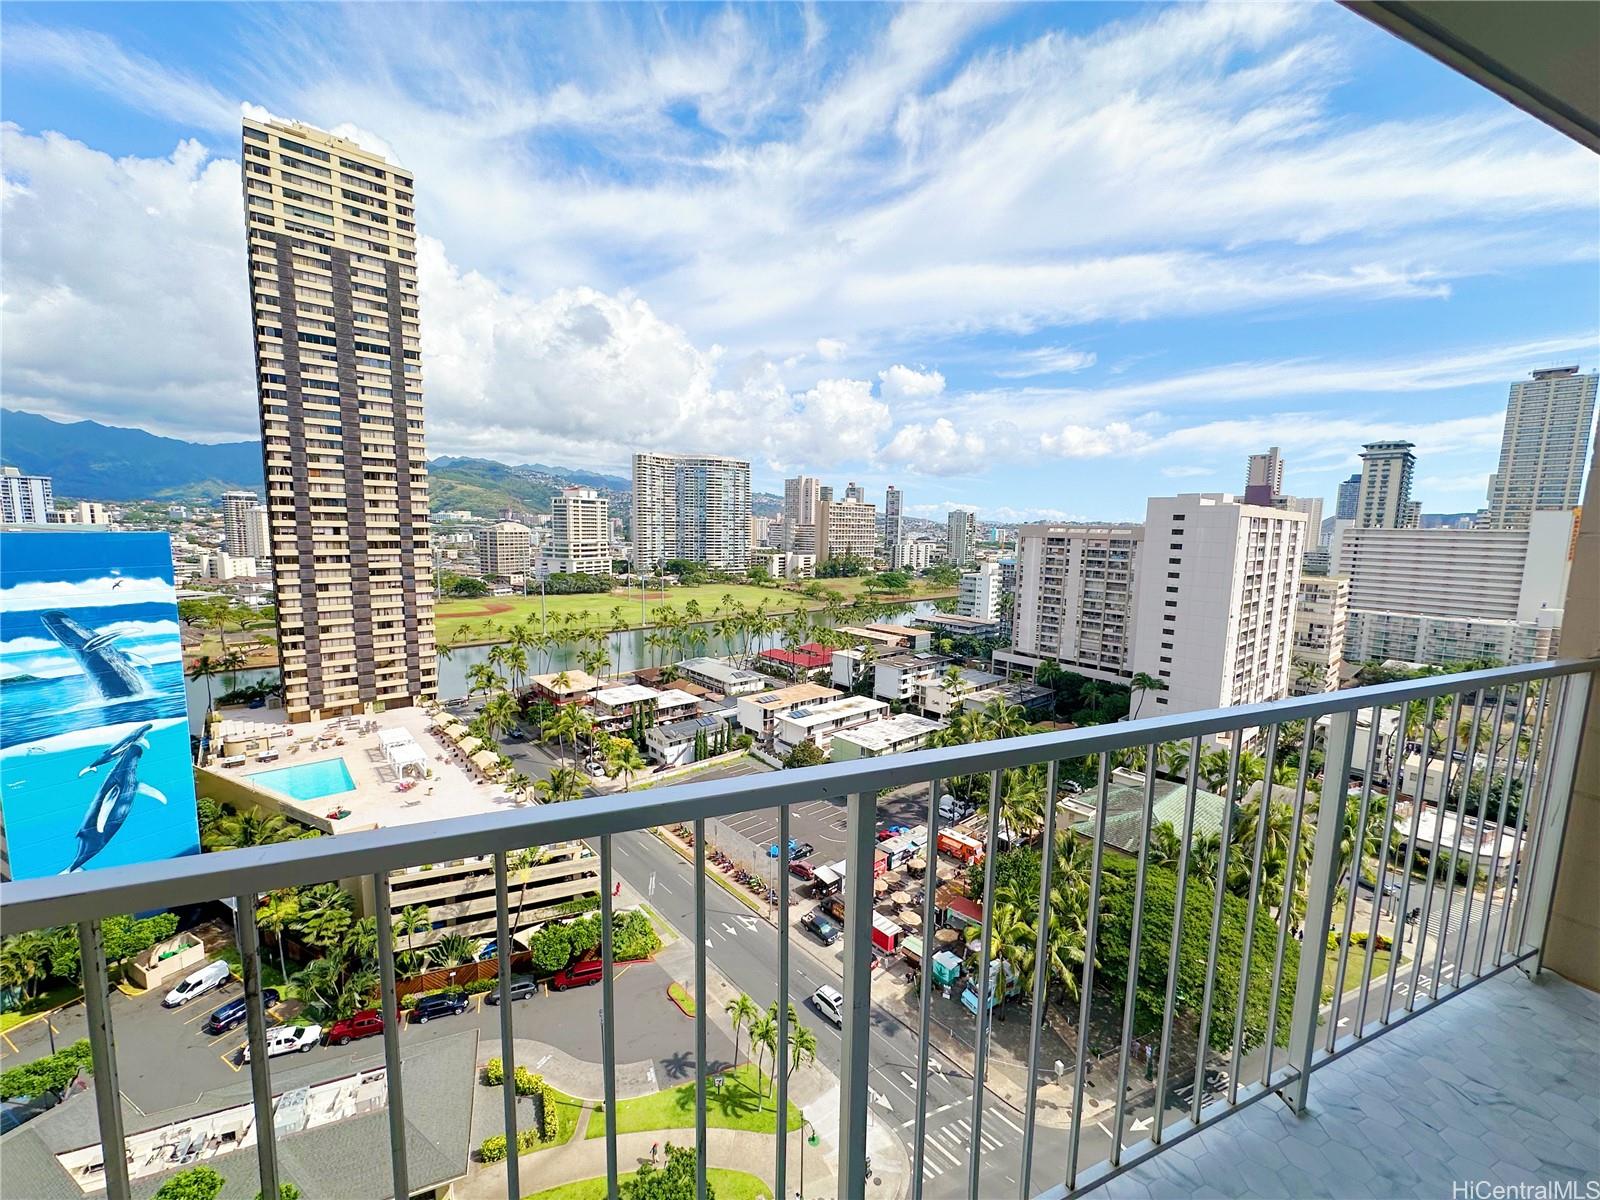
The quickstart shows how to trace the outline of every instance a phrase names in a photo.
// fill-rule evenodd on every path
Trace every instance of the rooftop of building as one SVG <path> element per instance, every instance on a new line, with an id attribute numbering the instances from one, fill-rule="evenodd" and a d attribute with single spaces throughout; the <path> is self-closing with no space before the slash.
<path id="1" fill-rule="evenodd" d="M 691 739 L 702 731 L 708 733 L 723 727 L 724 721 L 717 716 L 703 715 L 662 724 L 655 727 L 654 732 L 670 741 L 682 741 Z"/>
<path id="2" fill-rule="evenodd" d="M 1108 783 L 1105 828 L 1106 843 L 1129 854 L 1138 855 L 1141 845 L 1146 777 L 1141 773 L 1116 769 Z M 1157 777 L 1154 782 L 1153 825 L 1168 823 L 1180 831 L 1185 807 L 1186 783 Z M 1193 829 L 1196 837 L 1220 833 L 1226 801 L 1222 796 L 1197 788 Z M 1068 801 L 1068 806 L 1081 813 L 1081 819 L 1073 821 L 1073 830 L 1092 839 L 1095 819 L 1091 812 L 1080 812 L 1087 807 L 1080 801 Z"/>
<path id="3" fill-rule="evenodd" d="M 662 694 L 658 689 L 637 684 L 624 684 L 600 689 L 593 693 L 593 698 L 597 703 L 612 707 L 628 704 L 635 704 L 658 700 Z"/>
<path id="4" fill-rule="evenodd" d="M 888 709 L 886 702 L 871 697 L 850 695 L 828 702 L 800 707 L 785 715 L 782 719 L 800 725 L 816 724 L 856 714 L 866 714 Z"/>
<path id="5" fill-rule="evenodd" d="M 831 661 L 831 651 L 817 643 L 809 643 L 792 649 L 774 648 L 762 651 L 760 657 L 765 660 L 799 668 L 813 669 L 825 666 Z"/>
<path id="6" fill-rule="evenodd" d="M 867 749 L 881 751 L 892 749 L 906 740 L 920 736 L 926 736 L 946 727 L 945 722 L 909 713 L 903 713 L 888 717 L 882 720 L 872 721 L 841 731 L 835 735 Z"/>
<path id="7" fill-rule="evenodd" d="M 592 692 L 601 685 L 601 680 L 581 670 L 571 669 L 565 671 L 532 676 L 528 679 L 530 684 L 555 695 L 574 695 Z M 565 676 L 565 683 L 559 682 Z"/>
<path id="8" fill-rule="evenodd" d="M 925 626 L 936 626 L 954 628 L 992 627 L 999 623 L 998 618 L 994 619 L 964 616 L 959 614 L 940 614 L 936 613 L 918 617 L 917 620 Z"/>
<path id="9" fill-rule="evenodd" d="M 763 707 L 776 707 L 792 704 L 803 704 L 811 701 L 833 698 L 842 694 L 837 690 L 820 684 L 803 683 L 744 698 Z"/>
<path id="10" fill-rule="evenodd" d="M 727 682 L 740 682 L 759 681 L 762 677 L 756 673 L 737 666 L 721 658 L 702 656 L 683 660 L 678 665 L 679 672 L 690 672 Z"/>
<path id="11" fill-rule="evenodd" d="M 878 631 L 898 636 L 920 636 L 926 633 L 926 630 L 900 624 L 879 622 L 865 624 L 864 628 L 874 631 Z"/>
<path id="12" fill-rule="evenodd" d="M 935 668 L 953 661 L 945 656 L 930 652 L 922 652 L 905 652 L 880 657 L 874 660 L 874 666 L 887 666 L 901 669 L 923 667 Z"/>

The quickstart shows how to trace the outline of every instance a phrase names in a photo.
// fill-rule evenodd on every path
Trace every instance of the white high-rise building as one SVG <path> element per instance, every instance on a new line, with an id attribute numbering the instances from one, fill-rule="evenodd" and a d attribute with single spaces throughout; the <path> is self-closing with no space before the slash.
<path id="1" fill-rule="evenodd" d="M 22 474 L 18 468 L 7 466 L 0 473 L 0 524 L 48 524 L 54 508 L 51 477 L 47 476 Z"/>
<path id="2" fill-rule="evenodd" d="M 1344 654 L 1349 606 L 1350 583 L 1345 577 L 1302 574 L 1294 618 L 1293 652 L 1294 658 L 1291 679 L 1291 694 L 1302 695 L 1338 690 Z"/>
<path id="3" fill-rule="evenodd" d="M 1572 509 L 1581 503 L 1587 454 L 1596 405 L 1597 374 L 1580 375 L 1577 365 L 1533 372 L 1530 379 L 1511 384 L 1498 467 L 1491 479 L 1488 495 L 1488 524 L 1495 529 L 1527 528 L 1533 511 L 1545 508 Z"/>
<path id="4" fill-rule="evenodd" d="M 874 560 L 877 546 L 876 507 L 849 498 L 841 500 L 819 500 L 818 507 L 815 558 L 819 562 L 854 554 L 869 563 Z"/>
<path id="5" fill-rule="evenodd" d="M 853 500 L 859 503 L 865 503 L 865 488 L 854 481 L 850 481 L 847 485 L 845 490 L 844 497 L 847 500 Z"/>
<path id="6" fill-rule="evenodd" d="M 549 542 L 544 546 L 543 573 L 609 574 L 611 570 L 609 501 L 591 487 L 573 486 L 552 497 L 552 514 Z"/>
<path id="7" fill-rule="evenodd" d="M 799 476 L 784 481 L 784 519 L 791 526 L 814 525 L 816 521 L 816 507 L 818 502 L 820 483 L 815 477 Z"/>
<path id="8" fill-rule="evenodd" d="M 1572 551 L 1575 510 L 1535 510 L 1526 529 L 1342 529 L 1334 543 L 1332 571 L 1350 579 L 1350 608 L 1345 657 L 1350 662 L 1396 659 L 1440 665 L 1489 658 L 1508 663 L 1540 660 L 1556 654 Z"/>
<path id="9" fill-rule="evenodd" d="M 1248 459 L 1246 485 L 1246 495 L 1251 494 L 1251 489 L 1265 489 L 1267 498 L 1283 494 L 1284 466 L 1279 447 L 1274 446 L 1264 453 L 1250 455 Z"/>
<path id="10" fill-rule="evenodd" d="M 1110 681 L 1124 681 L 1130 676 L 1140 558 L 1145 535 L 1141 524 L 1040 524 L 1019 527 L 1012 648 L 995 652 L 996 663 L 1030 670 L 1046 659 L 1079 674 Z"/>
<path id="11" fill-rule="evenodd" d="M 922 571 L 944 558 L 944 547 L 932 537 L 903 538 L 891 546 L 889 558 L 890 567 L 897 570 Z"/>
<path id="12" fill-rule="evenodd" d="M 979 565 L 976 570 L 963 573 L 960 578 L 957 610 L 960 615 L 988 621 L 998 621 L 1001 616 L 1001 570 L 998 562 L 987 562 Z"/>
<path id="13" fill-rule="evenodd" d="M 1306 537 L 1305 515 L 1241 503 L 1229 494 L 1188 494 L 1148 500 L 1133 643 L 1133 669 L 1161 679 L 1168 690 L 1154 693 L 1152 711 L 1184 712 L 1262 702 L 1287 696 L 1291 679 L 1294 614 Z"/>
<path id="14" fill-rule="evenodd" d="M 638 453 L 633 458 L 632 527 L 635 566 L 651 570 L 672 559 L 692 560 L 718 569 L 743 570 L 749 566 L 750 462 L 716 455 Z"/>
<path id="15" fill-rule="evenodd" d="M 947 520 L 947 542 L 949 563 L 962 568 L 972 562 L 976 537 L 975 515 L 971 510 L 957 509 L 949 512 Z"/>
<path id="16" fill-rule="evenodd" d="M 893 558 L 893 548 L 899 544 L 903 536 L 903 494 L 900 488 L 892 484 L 887 486 L 885 494 L 884 516 L 885 524 L 885 545 L 890 548 L 890 557 Z"/>
<path id="17" fill-rule="evenodd" d="M 246 510 L 243 516 L 245 556 L 255 558 L 264 562 L 272 559 L 269 511 L 266 505 L 258 503 Z"/>
<path id="18" fill-rule="evenodd" d="M 1412 443 L 1403 441 L 1369 443 L 1364 446 L 1361 455 L 1363 463 L 1357 500 L 1356 524 L 1363 528 L 1405 528 L 1411 519 L 1410 494 L 1415 465 Z"/>
<path id="19" fill-rule="evenodd" d="M 249 547 L 250 537 L 249 528 L 251 519 L 249 514 L 260 505 L 260 499 L 254 491 L 235 490 L 222 493 L 224 546 L 228 554 L 235 557 L 254 556 Z"/>

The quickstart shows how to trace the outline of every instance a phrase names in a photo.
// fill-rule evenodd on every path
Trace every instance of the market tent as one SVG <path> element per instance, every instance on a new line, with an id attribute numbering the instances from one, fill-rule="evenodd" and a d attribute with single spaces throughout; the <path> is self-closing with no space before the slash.
<path id="1" fill-rule="evenodd" d="M 483 744 L 479 739 L 474 736 L 468 736 L 458 743 L 463 752 L 472 755 L 482 749 Z"/>
<path id="2" fill-rule="evenodd" d="M 472 755 L 471 760 L 473 764 L 486 773 L 499 768 L 499 757 L 491 750 L 481 750 Z"/>

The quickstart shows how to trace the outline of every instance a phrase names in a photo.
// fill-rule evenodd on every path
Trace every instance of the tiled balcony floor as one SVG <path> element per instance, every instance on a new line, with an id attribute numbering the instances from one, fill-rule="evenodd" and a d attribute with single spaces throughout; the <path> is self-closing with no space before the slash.
<path id="1" fill-rule="evenodd" d="M 1500 1185 L 1576 1183 L 1577 1197 L 1600 1181 L 1600 997 L 1547 972 L 1537 984 L 1510 970 L 1322 1068 L 1312 1075 L 1309 1115 L 1298 1119 L 1276 1098 L 1265 1099 L 1094 1190 L 1095 1200 L 1165 1200 L 1170 1197 L 1223 1197 L 1472 1200 L 1495 1193 L 1451 1189 L 1477 1180 Z"/>

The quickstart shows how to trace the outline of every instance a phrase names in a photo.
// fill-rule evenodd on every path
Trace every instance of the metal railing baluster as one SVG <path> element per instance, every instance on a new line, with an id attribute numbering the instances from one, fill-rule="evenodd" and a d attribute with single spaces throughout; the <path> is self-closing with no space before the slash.
<path id="1" fill-rule="evenodd" d="M 1465 824 L 1465 806 L 1478 739 L 1483 695 L 1481 691 L 1474 694 L 1473 714 L 1470 722 L 1465 766 L 1456 802 L 1453 843 L 1449 852 L 1451 859 L 1450 870 L 1446 872 L 1444 900 L 1435 951 L 1433 998 L 1438 999 L 1445 969 L 1445 950 L 1449 939 L 1454 898 L 1454 883 Z M 1454 751 L 1446 775 L 1442 801 L 1449 802 L 1450 778 L 1454 768 Z M 1464 895 L 1464 918 L 1471 913 L 1472 885 L 1470 877 Z M 1457 964 L 1456 985 L 1460 983 L 1459 968 Z M 1464 705 L 1466 693 L 1457 698 Z M 1444 814 L 1441 808 L 1441 822 Z"/>
<path id="2" fill-rule="evenodd" d="M 1379 924 L 1385 899 L 1402 771 L 1397 761 L 1389 766 L 1390 777 L 1383 827 L 1375 873 L 1373 895 L 1354 1030 L 1354 1036 L 1358 1041 L 1363 1034 L 1369 998 L 1373 985 L 1373 969 L 1378 948 Z M 1381 742 L 1382 706 L 1376 710 L 1369 736 Z M 1404 704 L 1396 717 L 1397 723 L 1404 723 Z M 1391 964 L 1397 956 L 1398 950 L 1391 945 Z"/>
<path id="3" fill-rule="evenodd" d="M 1278 1092 L 1296 1114 L 1305 1112 L 1321 1002 L 1322 978 L 1326 960 L 1326 943 L 1337 883 L 1338 846 L 1344 831 L 1344 813 L 1355 734 L 1356 713 L 1348 711 L 1331 715 L 1324 752 L 1323 794 L 1307 878 L 1305 928 L 1313 935 L 1303 938 L 1290 1023 L 1288 1058 L 1295 1075 Z M 1328 798 L 1330 792 L 1338 797 L 1339 806 L 1329 811 Z"/>
<path id="4" fill-rule="evenodd" d="M 984 861 L 977 1018 L 975 1023 L 974 1078 L 968 1165 L 969 1196 L 981 1196 L 982 1124 L 984 1091 L 987 1075 L 988 1042 L 991 1035 L 992 1012 L 991 991 L 998 991 L 1002 1003 L 1006 986 L 1003 966 L 999 980 L 994 980 L 992 939 L 995 873 L 998 847 L 1002 776 L 1000 771 L 990 774 L 990 795 Z"/>
<path id="5" fill-rule="evenodd" d="M 1154 765 L 1156 746 L 1152 743 L 1147 749 L 1144 797 L 1142 807 L 1133 912 L 1129 938 L 1128 977 L 1125 992 L 1122 1027 L 1119 1042 L 1119 1058 L 1116 1101 L 1109 1161 L 1114 1168 L 1121 1163 L 1124 1124 L 1126 1119 L 1128 1080 L 1136 1005 L 1141 930 L 1154 804 Z"/>
<path id="6" fill-rule="evenodd" d="M 1349 948 L 1353 931 L 1356 896 L 1365 858 L 1366 834 L 1370 813 L 1372 778 L 1376 768 L 1378 739 L 1375 734 L 1378 724 L 1379 709 L 1373 708 L 1369 732 L 1367 757 L 1361 788 L 1351 854 L 1350 881 L 1346 896 L 1333 995 L 1325 1042 L 1325 1050 L 1332 1054 L 1337 1043 L 1341 1007 L 1346 984 Z M 1348 804 L 1348 778 L 1340 802 L 1340 821 L 1344 820 L 1344 811 Z M 1330 774 L 1327 769 L 1325 756 L 1323 787 L 1325 804 Z"/>
<path id="7" fill-rule="evenodd" d="M 1050 904 L 1056 854 L 1057 780 L 1059 764 L 1053 761 L 1047 765 L 1045 820 L 1041 843 L 1041 878 L 1034 963 L 1034 977 L 1028 1058 L 1028 1070 L 1019 1178 L 1019 1200 L 1029 1200 L 1031 1192 L 1031 1172 L 1038 1085 L 1038 1068 L 1043 1016 L 1047 993 L 1048 973 L 1045 969 L 1051 910 Z"/>
<path id="8" fill-rule="evenodd" d="M 1197 1043 L 1194 1095 L 1191 1107 L 1191 1121 L 1198 1126 L 1204 1102 L 1206 1061 L 1208 1056 L 1212 1009 L 1215 993 L 1217 954 L 1225 899 L 1227 895 L 1227 870 L 1235 807 L 1233 797 L 1237 783 L 1242 739 L 1235 738 L 1230 751 L 1221 826 L 1217 874 L 1214 882 L 1213 909 L 1208 948 L 1206 975 L 1201 1006 L 1200 1026 Z"/>
<path id="9" fill-rule="evenodd" d="M 614 982 L 613 873 L 612 834 L 600 837 L 600 895 L 602 974 L 602 1003 L 601 1026 L 606 1172 L 608 1196 L 616 1200 L 620 1190 L 617 1138 L 616 1103 L 616 1053 L 615 1038 L 616 1020 Z"/>
<path id="10" fill-rule="evenodd" d="M 80 963 L 87 1028 L 93 1068 L 95 1099 L 108 1200 L 128 1200 L 131 1194 L 127 1151 L 121 1111 L 121 1094 L 116 1061 L 115 1038 L 109 1008 L 108 996 L 111 990 L 99 920 L 78 923 Z"/>
<path id="11" fill-rule="evenodd" d="M 1546 858 L 1541 850 L 1543 870 L 1537 875 L 1530 874 L 1527 924 L 1531 935 L 1536 931 L 1536 952 L 1528 967 L 1530 975 L 1537 976 L 1541 970 L 1557 877 L 1557 868 L 1563 851 L 1573 790 L 1588 712 L 1594 692 L 1594 675 L 1584 674 L 1567 678 L 1552 746 L 1546 811 L 1542 816 L 1541 844 L 1549 844 L 1551 852 Z"/>
<path id="12" fill-rule="evenodd" d="M 511 990 L 512 941 L 509 908 L 508 857 L 505 851 L 499 851 L 494 856 L 496 907 L 497 988 L 499 996 L 499 1021 L 503 1071 L 502 1092 L 503 1117 L 507 1151 L 507 1200 L 521 1200 L 520 1165 L 514 1043 L 515 1039 Z"/>
<path id="13" fill-rule="evenodd" d="M 1269 992 L 1269 1008 L 1261 1084 L 1270 1087 L 1276 1047 L 1276 1032 L 1282 987 L 1282 979 L 1290 930 L 1297 865 L 1299 859 L 1310 759 L 1316 738 L 1316 723 L 1308 719 L 1303 728 L 1297 781 L 1292 809 L 1290 840 L 1279 899 L 1278 935 L 1275 947 L 1272 977 Z M 1276 785 L 1270 777 L 1263 780 L 1262 806 L 1269 811 Z M 1324 929 L 1321 934 L 1325 951 L 1326 933 Z"/>
<path id="14" fill-rule="evenodd" d="M 867 1129 L 870 1104 L 868 1077 L 870 1063 L 872 955 L 873 873 L 876 842 L 876 793 L 851 793 L 847 802 L 848 847 L 846 861 L 845 959 L 844 980 L 845 1013 L 841 1028 L 843 1045 L 840 1082 L 840 1146 L 837 1183 L 840 1197 L 860 1195 L 865 1190 Z"/>
<path id="15" fill-rule="evenodd" d="M 1420 758 L 1421 769 L 1413 790 L 1409 825 L 1392 937 L 1393 942 L 1390 966 L 1385 978 L 1384 997 L 1379 1020 L 1386 1025 L 1391 1019 L 1394 990 L 1400 970 L 1398 965 L 1406 941 L 1412 873 L 1414 869 L 1423 795 L 1427 774 L 1429 739 L 1427 717 L 1431 711 L 1431 700 L 1414 701 L 1423 708 L 1423 749 Z M 1402 705 L 1396 736 L 1395 774 L 1399 778 L 1408 755 L 1408 732 L 1410 704 Z"/>
<path id="16" fill-rule="evenodd" d="M 394 1197 L 409 1197 L 408 1149 L 399 1040 L 401 1016 L 397 997 L 390 887 L 387 871 L 372 875 L 377 929 L 386 1085 L 391 1157 L 391 1186 Z"/>
<path id="17" fill-rule="evenodd" d="M 1502 685 L 1497 690 L 1492 719 L 1488 731 L 1484 781 L 1473 818 L 1475 832 L 1466 898 L 1456 951 L 1456 981 L 1459 988 L 1467 969 L 1467 949 L 1472 923 L 1473 894 L 1476 890 L 1485 823 L 1484 814 L 1492 781 L 1507 688 Z M 1470 768 L 1473 764 L 1469 764 L 1469 776 L 1463 788 L 1463 809 L 1471 785 Z"/>
<path id="18" fill-rule="evenodd" d="M 1080 980 L 1079 1017 L 1076 1033 L 1076 1059 L 1074 1067 L 1073 1102 L 1068 1148 L 1066 1187 L 1069 1191 L 1076 1187 L 1082 1134 L 1084 1092 L 1089 1051 L 1088 1036 L 1095 966 L 1095 949 L 1098 932 L 1100 892 L 1109 792 L 1109 755 L 1103 752 L 1099 756 L 1095 825 L 1091 855 L 1090 888 L 1087 906 L 1083 961 Z"/>
<path id="19" fill-rule="evenodd" d="M 920 978 L 918 1058 L 917 1079 L 927 1081 L 929 1071 L 932 980 L 931 959 L 933 952 L 938 881 L 938 833 L 939 799 L 944 781 L 936 779 L 930 783 L 925 857 L 922 935 L 922 960 L 919 971 Z M 926 1085 L 917 1087 L 913 1128 L 911 1200 L 922 1200 L 925 1170 L 926 1118 Z M 788 1200 L 782 1194 L 775 1200 Z"/>
<path id="20" fill-rule="evenodd" d="M 1523 857 L 1523 835 L 1527 810 L 1533 799 L 1539 753 L 1543 732 L 1547 687 L 1540 686 L 1533 727 L 1529 737 L 1530 745 L 1524 769 L 1524 776 L 1512 845 L 1512 858 L 1508 863 L 1506 892 L 1501 909 L 1501 921 L 1496 935 L 1494 960 L 1497 967 L 1502 963 L 1505 952 L 1505 940 L 1509 922 L 1510 909 L 1515 900 L 1520 877 L 1519 870 Z"/>
<path id="21" fill-rule="evenodd" d="M 776 881 L 778 928 L 778 1025 L 775 1063 L 776 1085 L 776 1146 L 774 1195 L 780 1200 L 786 1196 L 788 1127 L 789 1019 L 790 1004 L 789 925 L 790 806 L 784 805 L 779 808 L 778 842 L 779 852 Z"/>
<path id="22" fill-rule="evenodd" d="M 1154 1122 L 1151 1139 L 1153 1143 L 1160 1144 L 1165 1122 L 1165 1105 L 1170 1064 L 1172 1031 L 1176 1000 L 1190 849 L 1192 841 L 1198 783 L 1198 764 L 1201 742 L 1198 736 L 1191 739 L 1189 749 L 1188 775 L 1181 833 L 1172 933 L 1169 952 L 1167 984 L 1157 1069 Z M 1151 773 L 1153 779 L 1154 763 L 1150 763 Z"/>
<path id="23" fill-rule="evenodd" d="M 1247 896 L 1246 922 L 1242 945 L 1241 962 L 1229 1072 L 1229 1104 L 1237 1104 L 1251 961 L 1263 868 L 1263 859 L 1269 812 L 1264 789 L 1263 801 L 1257 805 L 1255 834 Z M 1263 781 L 1272 779 L 1279 725 L 1272 725 L 1268 731 Z"/>
<path id="24" fill-rule="evenodd" d="M 1448 805 L 1448 784 L 1458 737 L 1457 726 L 1460 718 L 1461 694 L 1457 693 L 1452 702 L 1448 724 L 1449 730 L 1434 809 L 1434 836 L 1429 849 L 1427 873 L 1417 927 L 1416 946 L 1405 1004 L 1405 1011 L 1413 1011 L 1420 982 L 1428 922 L 1432 914 L 1439 856 L 1443 842 L 1444 819 Z M 1427 779 L 1425 758 L 1424 772 L 1419 781 L 1416 804 L 1421 808 L 1426 800 Z M 1431 743 L 1431 721 L 1425 735 Z M 1438 979 L 1434 976 L 1433 991 L 1437 995 Z M 1453 856 L 1447 876 L 1454 874 Z"/>
<path id="25" fill-rule="evenodd" d="M 694 1026 L 696 1067 L 695 1082 L 696 1111 L 695 1116 L 696 1200 L 707 1200 L 707 1162 L 708 1146 L 706 1113 L 709 1100 L 706 1077 L 707 1033 L 707 922 L 705 828 L 705 818 L 696 818 L 693 826 L 694 848 L 695 960 L 695 996 L 696 1008 Z"/>
<path id="26" fill-rule="evenodd" d="M 276 1152 L 275 1123 L 269 1056 L 267 1051 L 265 1010 L 260 967 L 260 943 L 256 912 L 258 897 L 252 893 L 236 897 L 236 924 L 244 989 L 253 1107 L 255 1117 L 259 1183 L 263 1197 L 274 1198 L 280 1194 Z"/>
<path id="27" fill-rule="evenodd" d="M 1518 701 L 1512 736 L 1508 746 L 1507 758 L 1495 824 L 1495 837 L 1482 921 L 1480 925 L 1474 961 L 1474 972 L 1482 974 L 1488 929 L 1494 914 L 1494 900 L 1499 872 L 1501 843 L 1504 837 L 1506 809 L 1516 776 L 1518 753 L 1527 706 L 1527 684 L 1521 684 L 1518 690 Z M 1492 782 L 1492 771 L 1486 783 L 1482 807 L 1486 807 L 1490 799 L 1487 785 Z"/>
<path id="28" fill-rule="evenodd" d="M 1545 765 L 1540 775 L 1538 804 L 1534 809 L 1535 819 L 1530 831 L 1530 848 L 1522 875 L 1525 881 L 1520 890 L 1519 915 L 1517 925 L 1517 948 L 1519 953 L 1526 944 L 1529 909 L 1529 884 L 1536 879 L 1544 844 L 1545 814 L 1550 804 L 1551 784 L 1555 762 L 1555 740 L 1562 727 L 1564 710 L 1567 702 L 1567 679 L 1545 681 L 1546 688 L 1560 684 L 1545 741 Z"/>

